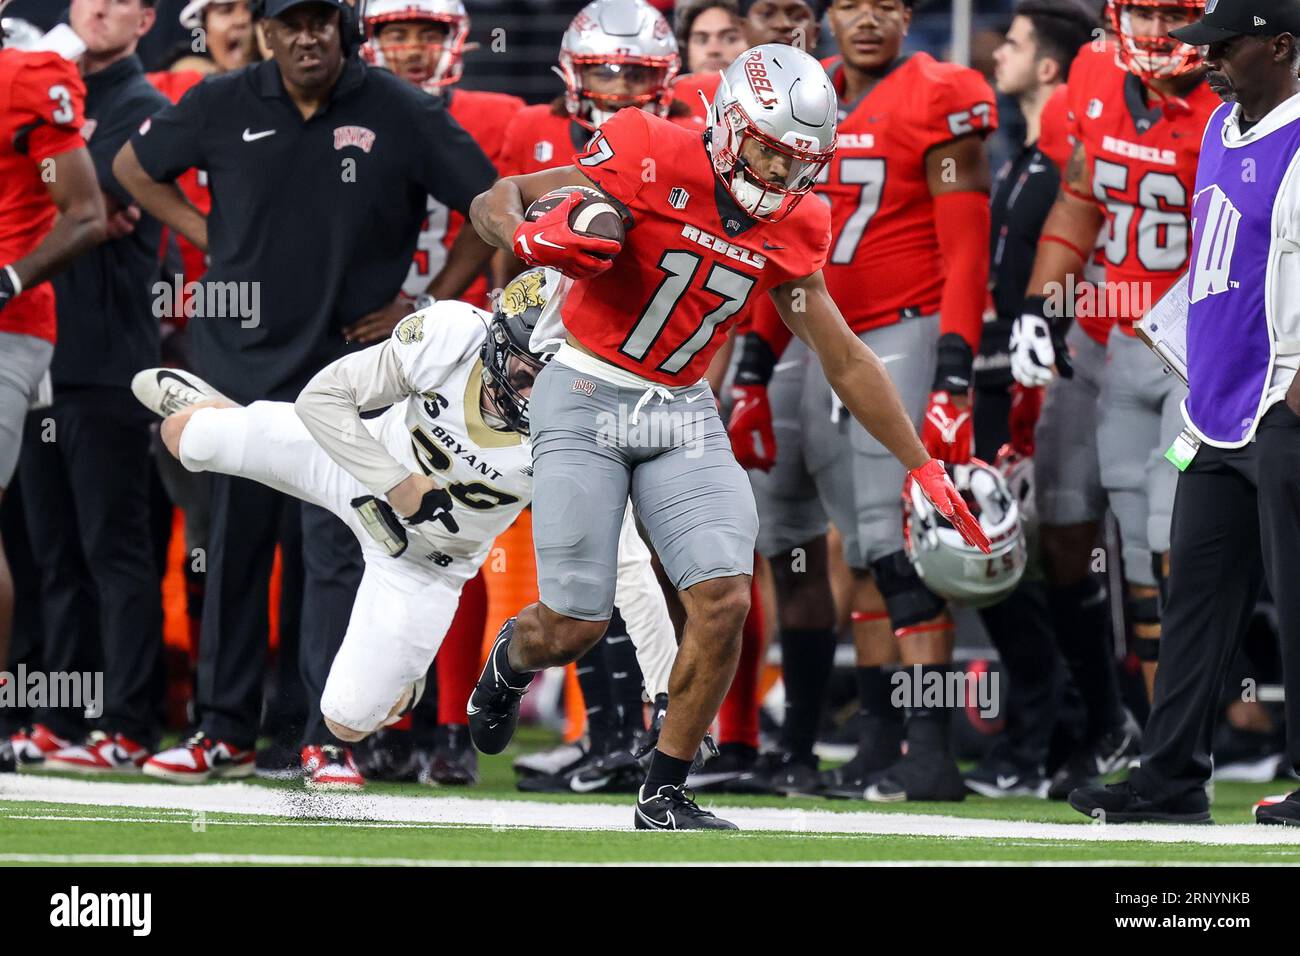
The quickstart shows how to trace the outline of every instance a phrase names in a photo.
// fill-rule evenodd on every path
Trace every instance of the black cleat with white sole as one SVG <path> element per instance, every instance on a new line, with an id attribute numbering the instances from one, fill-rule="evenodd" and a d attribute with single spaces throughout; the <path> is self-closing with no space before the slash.
<path id="1" fill-rule="evenodd" d="M 499 664 L 499 655 L 505 654 L 517 620 L 512 617 L 504 624 L 499 632 L 484 668 L 467 704 L 467 714 L 470 737 L 474 745 L 480 752 L 490 755 L 501 753 L 510 742 L 517 726 L 521 699 L 527 691 L 532 674 L 522 686 L 510 686 L 502 676 Z"/>
<path id="2" fill-rule="evenodd" d="M 649 830 L 710 830 L 737 831 L 739 827 L 699 807 L 695 802 L 689 790 L 683 786 L 664 785 L 652 796 L 646 798 L 643 787 L 639 790 L 634 820 L 636 829 Z"/>

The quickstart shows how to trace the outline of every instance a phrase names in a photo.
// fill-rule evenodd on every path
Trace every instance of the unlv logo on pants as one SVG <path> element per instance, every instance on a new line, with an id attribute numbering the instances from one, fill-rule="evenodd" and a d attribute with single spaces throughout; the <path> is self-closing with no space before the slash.
<path id="1" fill-rule="evenodd" d="M 1193 206 L 1193 244 L 1194 252 L 1191 269 L 1189 296 L 1193 304 L 1211 295 L 1227 292 L 1230 287 L 1229 275 L 1241 214 L 1229 199 L 1216 184 L 1201 191 L 1195 198 Z"/>

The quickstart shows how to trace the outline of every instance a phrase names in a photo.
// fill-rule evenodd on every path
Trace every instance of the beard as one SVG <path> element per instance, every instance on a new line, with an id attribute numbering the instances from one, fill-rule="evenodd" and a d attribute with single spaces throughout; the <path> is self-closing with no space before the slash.
<path id="1" fill-rule="evenodd" d="M 1223 73 L 1216 71 L 1208 71 L 1206 75 L 1206 81 L 1212 91 L 1225 102 L 1230 103 L 1235 102 L 1235 91 L 1229 79 Z"/>

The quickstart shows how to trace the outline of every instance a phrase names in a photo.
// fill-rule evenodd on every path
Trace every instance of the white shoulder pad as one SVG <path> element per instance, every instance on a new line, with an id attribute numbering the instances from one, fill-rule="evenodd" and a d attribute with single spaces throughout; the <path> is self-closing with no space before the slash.
<path id="1" fill-rule="evenodd" d="M 479 352 L 485 339 L 490 314 L 458 300 L 442 300 L 405 318 L 393 329 L 391 347 L 401 364 L 405 377 L 416 393 L 440 387 L 454 370 Z"/>

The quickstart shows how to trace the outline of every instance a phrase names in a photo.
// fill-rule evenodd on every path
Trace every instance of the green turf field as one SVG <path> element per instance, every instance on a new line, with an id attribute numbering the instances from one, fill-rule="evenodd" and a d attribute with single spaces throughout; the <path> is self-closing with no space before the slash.
<path id="1" fill-rule="evenodd" d="M 857 802 L 713 795 L 701 797 L 701 804 L 737 809 L 744 832 L 736 834 L 659 834 L 632 831 L 630 797 L 610 795 L 542 795 L 517 793 L 508 753 L 482 761 L 483 784 L 468 790 L 438 790 L 417 785 L 373 784 L 360 796 L 307 793 L 298 782 L 256 781 L 186 788 L 126 774 L 102 778 L 30 773 L 0 778 L 0 864 L 272 864 L 583 863 L 979 863 L 1097 864 L 1300 863 L 1300 831 L 1251 826 L 1250 807 L 1262 796 L 1291 789 L 1286 780 L 1264 785 L 1218 784 L 1214 811 L 1217 827 L 1145 828 L 1095 826 L 1065 805 L 1029 799 L 994 800 L 972 796 L 960 804 L 865 804 Z M 546 742 L 535 732 L 522 735 L 520 744 L 531 749 Z"/>

